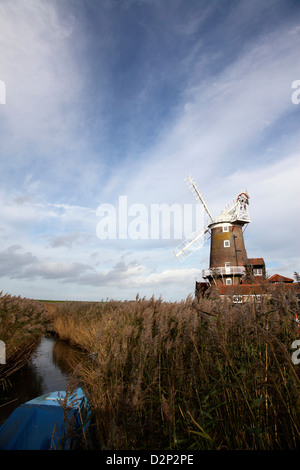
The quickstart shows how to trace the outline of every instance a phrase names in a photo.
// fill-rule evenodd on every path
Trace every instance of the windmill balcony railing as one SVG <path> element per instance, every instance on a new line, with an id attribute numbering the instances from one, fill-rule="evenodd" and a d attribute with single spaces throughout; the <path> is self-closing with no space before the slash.
<path id="1" fill-rule="evenodd" d="M 202 270 L 202 276 L 203 278 L 216 276 L 231 275 L 237 275 L 241 276 L 246 274 L 246 270 L 244 266 L 231 266 L 229 267 L 221 267 L 209 269 Z"/>

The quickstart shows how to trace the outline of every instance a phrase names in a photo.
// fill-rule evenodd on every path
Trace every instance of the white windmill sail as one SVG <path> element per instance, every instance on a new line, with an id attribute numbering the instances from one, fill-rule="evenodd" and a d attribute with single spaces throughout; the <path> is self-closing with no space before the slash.
<path id="1" fill-rule="evenodd" d="M 182 242 L 178 245 L 174 251 L 175 256 L 181 261 L 183 261 L 188 257 L 195 251 L 201 248 L 210 237 L 210 231 L 207 223 L 206 228 L 202 228 L 193 232 Z M 213 218 L 203 197 L 199 190 L 197 185 L 191 176 L 187 176 L 184 180 L 188 188 L 191 192 L 194 198 L 197 203 L 201 203 L 204 207 L 205 211 L 208 216 L 210 220 L 209 223 L 213 222 Z"/>
<path id="2" fill-rule="evenodd" d="M 191 192 L 193 196 L 197 203 L 201 202 L 203 205 L 205 210 L 209 217 L 212 222 L 213 220 L 213 218 L 208 208 L 206 203 L 205 203 L 204 199 L 199 190 L 198 187 L 191 176 L 187 176 L 184 180 L 188 188 Z"/>
<path id="3" fill-rule="evenodd" d="M 188 257 L 195 251 L 201 248 L 210 237 L 210 232 L 208 226 L 203 230 L 196 230 L 182 242 L 178 245 L 174 251 L 175 256 L 180 260 L 178 261 L 184 261 Z"/>

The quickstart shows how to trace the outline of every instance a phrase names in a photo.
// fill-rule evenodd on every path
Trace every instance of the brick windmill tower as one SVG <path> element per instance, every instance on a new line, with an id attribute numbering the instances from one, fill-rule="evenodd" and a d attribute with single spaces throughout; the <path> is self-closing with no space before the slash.
<path id="1" fill-rule="evenodd" d="M 225 210 L 218 216 L 213 218 L 196 184 L 190 175 L 184 180 L 197 202 L 202 204 L 208 217 L 208 223 L 203 230 L 195 231 L 174 250 L 176 257 L 182 262 L 195 251 L 202 247 L 206 241 L 210 238 L 210 262 L 209 269 L 202 270 L 202 276 L 208 283 L 216 286 L 240 284 L 242 279 L 246 274 L 246 268 L 248 260 L 244 242 L 243 230 L 250 221 L 248 209 L 249 201 L 249 194 L 245 191 L 240 193 L 231 207 Z"/>

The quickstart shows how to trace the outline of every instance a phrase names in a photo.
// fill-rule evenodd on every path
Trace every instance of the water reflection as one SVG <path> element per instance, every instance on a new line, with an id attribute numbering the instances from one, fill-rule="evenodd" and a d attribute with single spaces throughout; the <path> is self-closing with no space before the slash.
<path id="1" fill-rule="evenodd" d="M 61 340 L 55 340 L 53 347 L 53 351 L 52 358 L 53 362 L 60 370 L 64 374 L 68 376 L 72 373 L 77 366 L 84 358 L 84 354 L 73 347 L 65 341 Z"/>
<path id="2" fill-rule="evenodd" d="M 68 385 L 70 375 L 74 369 L 83 359 L 83 354 L 70 345 L 66 342 L 58 339 L 43 337 L 29 363 L 10 377 L 10 385 L 7 390 L 0 390 L 0 426 L 17 406 L 31 399 L 43 394 L 59 390 L 66 390 Z"/>

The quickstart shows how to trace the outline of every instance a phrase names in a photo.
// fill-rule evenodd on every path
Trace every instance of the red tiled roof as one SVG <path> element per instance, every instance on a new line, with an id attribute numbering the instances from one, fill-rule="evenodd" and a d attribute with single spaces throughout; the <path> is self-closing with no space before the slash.
<path id="1" fill-rule="evenodd" d="M 262 294 L 265 290 L 262 284 L 241 284 L 237 285 L 223 285 L 219 287 L 217 289 L 220 295 L 237 295 L 235 294 L 244 295 L 249 295 Z"/>
<path id="2" fill-rule="evenodd" d="M 283 276 L 278 274 L 275 274 L 269 278 L 269 282 L 279 282 L 290 283 L 294 282 L 293 279 L 289 278 Z"/>
<path id="3" fill-rule="evenodd" d="M 262 258 L 248 258 L 247 263 L 247 265 L 265 265 L 264 259 Z"/>
<path id="4" fill-rule="evenodd" d="M 267 281 L 256 284 L 248 284 L 228 285 L 224 285 L 216 287 L 211 285 L 211 292 L 216 291 L 220 295 L 229 295 L 227 296 L 236 295 L 257 295 L 270 293 L 276 290 L 281 288 L 281 284 L 276 284 L 270 285 Z M 295 283 L 287 283 L 283 286 L 285 290 L 293 289 L 296 293 L 300 293 L 300 288 L 299 284 Z"/>

